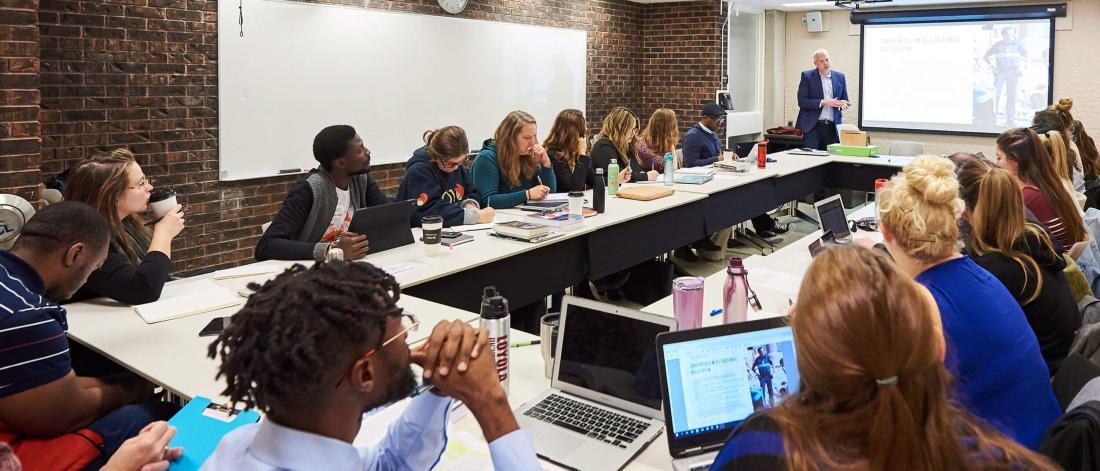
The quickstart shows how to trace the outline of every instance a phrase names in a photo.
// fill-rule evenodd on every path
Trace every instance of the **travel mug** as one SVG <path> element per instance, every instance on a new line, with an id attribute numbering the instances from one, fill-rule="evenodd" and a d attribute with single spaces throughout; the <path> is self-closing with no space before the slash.
<path id="1" fill-rule="evenodd" d="M 758 151 L 757 162 L 758 168 L 766 168 L 767 150 L 768 140 L 763 140 L 758 142 Z"/>
<path id="2" fill-rule="evenodd" d="M 675 278 L 672 283 L 672 291 L 674 307 L 674 316 L 678 322 L 677 330 L 688 330 L 702 327 L 702 322 L 704 295 L 704 278 L 692 276 Z"/>
<path id="3" fill-rule="evenodd" d="M 552 377 L 554 360 L 559 327 L 560 323 L 560 313 L 551 313 L 545 315 L 540 318 L 540 343 L 541 351 L 545 366 L 544 370 L 545 376 L 549 379 Z"/>
<path id="4" fill-rule="evenodd" d="M 580 191 L 573 191 L 568 193 L 569 214 L 573 216 L 583 216 L 584 197 L 584 193 Z"/>
<path id="5" fill-rule="evenodd" d="M 440 251 L 441 237 L 443 222 L 442 217 L 435 215 L 431 216 L 426 216 L 422 218 L 422 231 L 423 235 L 422 239 L 425 247 L 425 255 L 431 257 L 439 255 Z"/>

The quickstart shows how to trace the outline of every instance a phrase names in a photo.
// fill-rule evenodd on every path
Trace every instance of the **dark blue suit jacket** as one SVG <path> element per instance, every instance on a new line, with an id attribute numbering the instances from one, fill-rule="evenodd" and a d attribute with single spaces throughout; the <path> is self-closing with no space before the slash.
<path id="1" fill-rule="evenodd" d="M 820 102 L 825 98 L 819 72 L 815 69 L 802 72 L 797 94 L 799 110 L 796 127 L 805 133 L 809 132 L 816 124 L 820 116 L 822 108 Z M 833 98 L 843 100 L 849 99 L 846 87 L 846 80 L 844 74 L 832 69 L 831 73 Z M 834 108 L 834 121 L 839 125 L 842 121 L 842 110 Z"/>

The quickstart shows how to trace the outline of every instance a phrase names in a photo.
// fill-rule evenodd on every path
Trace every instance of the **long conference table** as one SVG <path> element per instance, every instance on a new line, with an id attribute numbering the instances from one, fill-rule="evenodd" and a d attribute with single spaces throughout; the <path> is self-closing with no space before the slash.
<path id="1" fill-rule="evenodd" d="M 863 158 L 831 156 L 823 157 L 777 153 L 768 156 L 778 161 L 744 174 L 722 174 L 704 185 L 674 185 L 674 195 L 647 202 L 608 197 L 606 213 L 586 219 L 581 227 L 539 244 L 499 239 L 478 231 L 473 241 L 428 258 L 420 243 L 365 256 L 364 260 L 390 271 L 403 288 L 399 305 L 420 317 L 423 327 L 409 336 L 410 346 L 424 340 L 436 322 L 445 319 L 476 320 L 483 286 L 496 285 L 515 307 L 536 301 L 590 277 L 606 276 L 702 238 L 706 235 L 771 210 L 798 197 L 827 188 L 872 191 L 874 179 L 891 177 L 913 158 L 895 157 Z M 217 363 L 206 356 L 211 337 L 198 337 L 198 333 L 211 319 L 233 315 L 239 306 L 152 324 L 145 323 L 131 307 L 101 298 L 67 305 L 70 338 L 111 359 L 185 401 L 200 395 L 223 402 L 224 379 L 216 379 Z M 250 282 L 264 282 L 296 262 L 267 261 L 168 283 L 162 297 L 186 295 L 189 284 L 205 278 L 236 292 Z M 513 378 L 509 399 L 516 408 L 549 386 L 538 347 L 519 347 L 511 354 Z M 786 272 L 804 270 L 809 260 L 806 251 L 810 235 L 768 256 L 747 258 L 751 283 L 759 284 L 752 274 L 753 267 L 785 267 Z M 630 469 L 671 469 L 671 461 L 662 435 L 626 467 Z M 754 316 L 783 315 L 782 298 L 795 295 L 783 289 L 755 286 L 766 310 Z M 724 272 L 707 277 L 707 306 L 712 305 Z M 472 416 L 459 419 L 453 426 L 481 438 Z M 662 299 L 644 310 L 671 316 L 671 299 Z M 520 219 L 518 212 L 498 211 L 497 222 Z M 533 340 L 531 335 L 514 329 L 513 340 Z M 773 284 L 788 281 L 770 272 Z M 801 263 L 783 262 L 791 256 Z"/>

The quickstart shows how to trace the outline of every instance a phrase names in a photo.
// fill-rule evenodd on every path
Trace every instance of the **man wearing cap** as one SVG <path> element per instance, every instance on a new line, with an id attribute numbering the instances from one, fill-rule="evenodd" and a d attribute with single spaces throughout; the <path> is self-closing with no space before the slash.
<path id="1" fill-rule="evenodd" d="M 702 111 L 703 117 L 701 122 L 697 123 L 684 135 L 682 148 L 683 154 L 683 167 L 693 167 L 710 166 L 716 162 L 724 159 L 721 147 L 721 142 L 717 134 L 720 127 L 724 122 L 726 113 L 717 103 L 706 103 Z"/>
<path id="2" fill-rule="evenodd" d="M 826 150 L 828 144 L 839 142 L 837 127 L 842 121 L 842 112 L 848 109 L 849 105 L 844 74 L 831 70 L 829 54 L 825 49 L 818 49 L 812 56 L 816 68 L 802 72 L 797 94 L 799 109 L 797 128 L 803 132 L 803 146 L 811 149 Z"/>

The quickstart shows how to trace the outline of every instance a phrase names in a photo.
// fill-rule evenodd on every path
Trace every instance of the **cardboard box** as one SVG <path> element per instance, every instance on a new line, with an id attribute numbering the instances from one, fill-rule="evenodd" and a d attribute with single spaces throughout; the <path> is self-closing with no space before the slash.
<path id="1" fill-rule="evenodd" d="M 840 132 L 840 144 L 846 146 L 869 146 L 869 138 L 866 132 L 860 131 L 844 130 Z"/>
<path id="2" fill-rule="evenodd" d="M 827 150 L 832 154 L 845 156 L 864 157 L 869 157 L 878 155 L 878 146 L 848 146 L 840 144 L 831 144 L 827 146 Z"/>

